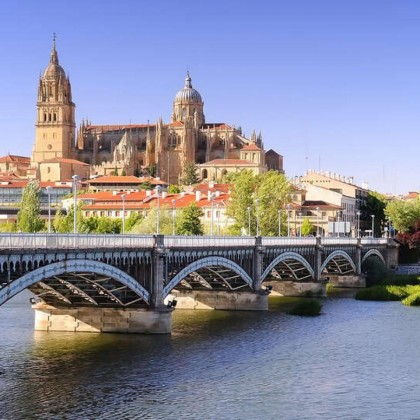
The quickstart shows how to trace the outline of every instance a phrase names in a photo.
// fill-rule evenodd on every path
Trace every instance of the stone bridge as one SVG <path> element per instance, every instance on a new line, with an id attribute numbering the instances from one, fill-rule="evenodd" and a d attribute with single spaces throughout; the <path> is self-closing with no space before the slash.
<path id="1" fill-rule="evenodd" d="M 245 310 L 266 310 L 268 291 L 273 289 L 284 294 L 298 294 L 310 291 L 322 294 L 325 289 L 325 277 L 337 280 L 361 276 L 363 263 L 369 258 L 375 258 L 390 269 L 398 264 L 397 244 L 391 239 L 375 238 L 220 237 L 113 235 L 0 234 L 0 305 L 26 288 L 30 290 L 38 297 L 33 306 L 35 310 L 35 328 L 43 330 L 168 333 L 171 329 L 171 312 L 177 303 L 182 307 Z"/>

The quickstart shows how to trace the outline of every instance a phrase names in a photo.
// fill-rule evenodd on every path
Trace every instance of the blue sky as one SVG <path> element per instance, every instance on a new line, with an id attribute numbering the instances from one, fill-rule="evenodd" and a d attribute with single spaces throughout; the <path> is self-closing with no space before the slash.
<path id="1" fill-rule="evenodd" d="M 357 183 L 367 182 L 370 188 L 383 192 L 400 193 L 420 190 L 420 167 L 418 163 L 420 126 L 420 2 L 413 0 L 333 0 L 263 0 L 257 1 L 216 0 L 205 2 L 185 0 L 151 1 L 77 1 L 26 0 L 18 2 L 0 2 L 0 78 L 1 82 L 0 105 L 0 156 L 9 153 L 30 156 L 33 144 L 38 78 L 48 63 L 53 32 L 57 32 L 57 46 L 60 63 L 70 75 L 78 125 L 84 117 L 96 124 L 117 124 L 154 122 L 160 117 L 169 122 L 175 93 L 183 86 L 186 69 L 190 70 L 193 86 L 202 94 L 207 122 L 224 122 L 241 127 L 248 136 L 252 130 L 262 131 L 265 147 L 274 149 L 283 155 L 286 174 L 290 178 L 309 169 L 326 170 L 354 177 Z"/>

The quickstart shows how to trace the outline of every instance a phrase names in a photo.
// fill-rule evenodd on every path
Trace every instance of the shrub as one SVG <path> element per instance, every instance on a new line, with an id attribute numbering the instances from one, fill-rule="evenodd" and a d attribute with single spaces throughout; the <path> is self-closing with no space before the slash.
<path id="1" fill-rule="evenodd" d="M 307 316 L 316 316 L 320 315 L 322 307 L 322 305 L 319 301 L 310 299 L 312 300 L 303 300 L 296 304 L 289 312 L 290 315 Z"/>
<path id="2" fill-rule="evenodd" d="M 376 256 L 372 256 L 365 261 L 362 266 L 362 272 L 367 273 L 366 280 L 366 286 L 372 286 L 382 282 L 386 278 L 388 271 L 382 262 Z"/>
<path id="3" fill-rule="evenodd" d="M 420 306 L 420 292 L 415 293 L 411 294 L 404 299 L 402 301 L 403 304 L 407 306 Z"/>
<path id="4" fill-rule="evenodd" d="M 355 295 L 355 299 L 360 300 L 383 301 L 397 301 L 401 300 L 401 291 L 398 289 L 397 291 L 398 286 L 395 286 L 395 289 L 392 289 L 393 286 L 376 285 L 378 286 L 373 286 L 368 288 L 359 290 Z M 392 288 L 389 291 L 388 288 Z"/>

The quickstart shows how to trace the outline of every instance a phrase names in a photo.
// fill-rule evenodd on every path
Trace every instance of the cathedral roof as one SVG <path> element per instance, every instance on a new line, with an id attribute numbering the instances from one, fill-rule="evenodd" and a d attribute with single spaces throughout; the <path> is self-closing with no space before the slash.
<path id="1" fill-rule="evenodd" d="M 44 72 L 44 79 L 57 79 L 61 78 L 65 79 L 66 77 L 64 69 L 59 65 L 58 55 L 56 50 L 55 37 L 53 40 L 53 45 L 50 58 L 50 62 Z"/>
<path id="2" fill-rule="evenodd" d="M 8 154 L 8 155 L 1 157 L 0 158 L 0 163 L 23 163 L 28 164 L 30 163 L 30 159 L 31 158 L 27 157 L 12 155 Z"/>
<path id="3" fill-rule="evenodd" d="M 242 148 L 243 151 L 260 151 L 263 150 L 254 143 L 250 143 Z"/>
<path id="4" fill-rule="evenodd" d="M 155 124 L 134 124 L 120 125 L 114 124 L 116 125 L 86 125 L 85 128 L 86 131 L 108 132 L 114 131 L 118 131 L 132 129 L 144 128 L 151 127 L 155 127 Z"/>
<path id="5" fill-rule="evenodd" d="M 47 163 L 61 163 L 74 164 L 86 166 L 88 166 L 90 165 L 86 163 L 78 160 L 65 158 L 60 157 L 56 157 L 54 158 L 48 159 L 41 162 L 40 163 L 40 164 Z"/>
<path id="6" fill-rule="evenodd" d="M 179 91 L 178 92 L 175 97 L 175 101 L 173 102 L 179 102 L 183 103 L 186 102 L 191 103 L 191 102 L 195 103 L 199 103 L 202 104 L 202 100 L 201 96 L 198 91 L 193 88 L 191 83 L 191 79 L 188 71 L 185 79 L 185 83 L 184 88 Z"/>
<path id="7" fill-rule="evenodd" d="M 215 159 L 199 165 L 200 167 L 205 166 L 258 166 L 258 165 L 247 160 L 239 159 Z"/>

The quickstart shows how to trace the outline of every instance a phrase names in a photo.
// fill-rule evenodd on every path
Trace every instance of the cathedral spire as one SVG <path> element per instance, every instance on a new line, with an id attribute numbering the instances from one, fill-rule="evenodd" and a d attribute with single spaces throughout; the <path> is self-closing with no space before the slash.
<path id="1" fill-rule="evenodd" d="M 53 33 L 53 41 L 51 54 L 50 63 L 57 64 L 58 64 L 58 55 L 56 49 L 56 35 L 57 34 Z"/>
<path id="2" fill-rule="evenodd" d="M 184 88 L 192 88 L 191 79 L 191 78 L 189 74 L 189 70 L 187 70 L 187 74 L 185 80 L 185 84 Z"/>

